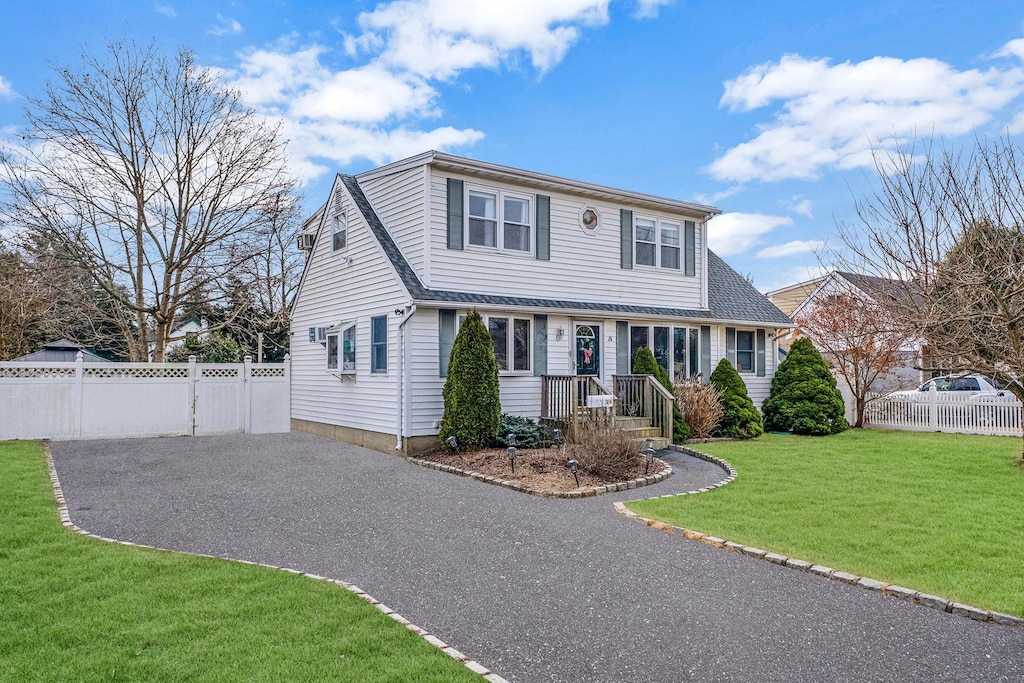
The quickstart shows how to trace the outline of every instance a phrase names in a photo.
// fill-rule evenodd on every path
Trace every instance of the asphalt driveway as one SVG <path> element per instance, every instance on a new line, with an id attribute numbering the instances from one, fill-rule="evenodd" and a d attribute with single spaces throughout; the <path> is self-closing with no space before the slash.
<path id="1" fill-rule="evenodd" d="M 612 502 L 695 489 L 723 478 L 713 464 L 680 456 L 670 479 L 650 487 L 582 500 L 542 499 L 413 465 L 403 459 L 298 432 L 280 435 L 53 442 L 51 448 L 73 521 L 81 527 L 102 535 L 161 547 L 281 565 L 354 583 L 406 617 L 511 681 L 1017 681 L 1024 680 L 1024 629 L 979 623 L 653 530 L 613 512 Z"/>

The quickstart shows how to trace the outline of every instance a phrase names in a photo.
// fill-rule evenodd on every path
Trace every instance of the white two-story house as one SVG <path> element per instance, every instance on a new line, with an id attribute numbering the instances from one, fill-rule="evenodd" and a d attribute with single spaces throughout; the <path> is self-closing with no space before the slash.
<path id="1" fill-rule="evenodd" d="M 723 356 L 735 363 L 757 405 L 767 396 L 776 364 L 778 330 L 792 326 L 791 320 L 707 248 L 708 220 L 719 212 L 716 208 L 525 171 L 438 152 L 430 152 L 354 176 L 338 175 L 328 200 L 308 222 L 300 243 L 310 251 L 292 311 L 292 426 L 385 451 L 417 452 L 434 447 L 443 411 L 442 391 L 453 341 L 466 312 L 478 309 L 490 331 L 499 368 L 502 412 L 537 418 L 544 415 L 540 397 L 546 381 L 557 376 L 590 377 L 597 385 L 611 386 L 612 378 L 629 374 L 636 349 L 645 345 L 674 377 L 707 376 Z"/>

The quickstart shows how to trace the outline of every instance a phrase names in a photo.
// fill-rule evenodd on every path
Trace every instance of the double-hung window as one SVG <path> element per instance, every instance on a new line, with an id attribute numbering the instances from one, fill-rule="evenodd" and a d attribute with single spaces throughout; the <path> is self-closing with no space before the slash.
<path id="1" fill-rule="evenodd" d="M 754 331 L 748 330 L 736 330 L 736 364 L 739 372 L 753 373 L 755 370 L 755 335 Z"/>
<path id="2" fill-rule="evenodd" d="M 380 316 L 371 318 L 371 373 L 387 373 L 388 350 L 387 348 L 388 326 L 387 316 Z"/>
<path id="3" fill-rule="evenodd" d="M 533 247 L 531 198 L 511 193 L 473 188 L 467 190 L 467 224 L 468 228 L 467 241 L 470 246 L 491 248 L 512 252 L 531 253 Z"/>
<path id="4" fill-rule="evenodd" d="M 354 374 L 356 370 L 355 361 L 355 337 L 356 327 L 354 322 L 340 324 L 326 333 L 327 359 L 327 369 L 347 374 Z"/>
<path id="5" fill-rule="evenodd" d="M 338 213 L 333 216 L 332 223 L 332 251 L 336 252 L 345 250 L 347 243 L 347 218 L 345 213 Z"/>
<path id="6" fill-rule="evenodd" d="M 666 269 L 681 270 L 681 227 L 679 223 L 663 220 L 638 216 L 634 220 L 634 262 L 637 266 L 660 267 Z"/>
<path id="7" fill-rule="evenodd" d="M 525 372 L 531 370 L 531 319 L 497 316 L 488 316 L 486 322 L 493 346 L 495 357 L 497 361 L 499 372 Z"/>

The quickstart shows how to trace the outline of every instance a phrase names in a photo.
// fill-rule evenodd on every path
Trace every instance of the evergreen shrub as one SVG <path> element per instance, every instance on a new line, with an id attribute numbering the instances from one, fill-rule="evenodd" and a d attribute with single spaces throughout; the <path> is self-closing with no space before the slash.
<path id="1" fill-rule="evenodd" d="M 836 386 L 836 380 L 829 370 L 826 363 L 809 338 L 801 337 L 793 343 L 786 357 L 779 366 L 772 381 L 769 397 L 764 402 L 764 416 L 766 429 L 773 431 L 783 431 L 804 435 L 827 435 L 839 433 L 850 427 L 844 416 L 845 409 L 842 397 Z"/>
<path id="2" fill-rule="evenodd" d="M 446 440 L 455 435 L 460 450 L 476 450 L 492 445 L 501 427 L 501 411 L 499 393 L 498 367 L 494 354 L 492 340 L 478 312 L 474 310 L 470 312 L 455 338 L 449 362 L 448 375 L 443 388 L 444 411 L 439 434 L 443 448 L 448 448 Z"/>
<path id="3" fill-rule="evenodd" d="M 187 362 L 190 356 L 195 356 L 198 363 L 241 363 L 244 359 L 244 352 L 238 343 L 232 338 L 217 332 L 202 335 L 201 340 L 194 336 L 187 337 L 185 343 L 171 349 L 166 356 L 167 362 Z"/>
<path id="4" fill-rule="evenodd" d="M 502 447 L 508 447 L 506 436 L 511 433 L 516 434 L 516 448 L 539 448 L 542 444 L 542 429 L 538 422 L 528 417 L 522 417 L 502 413 L 501 418 L 501 426 L 496 438 L 497 444 Z"/>
<path id="5" fill-rule="evenodd" d="M 718 437 L 741 438 L 755 438 L 765 433 L 761 415 L 749 397 L 746 386 L 733 364 L 727 359 L 723 358 L 712 373 L 710 379 L 711 384 L 720 392 L 723 414 L 713 434 Z"/>

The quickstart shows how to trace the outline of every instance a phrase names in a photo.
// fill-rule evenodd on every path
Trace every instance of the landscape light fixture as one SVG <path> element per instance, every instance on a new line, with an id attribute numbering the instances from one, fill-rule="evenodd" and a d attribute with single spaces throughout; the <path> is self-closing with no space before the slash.
<path id="1" fill-rule="evenodd" d="M 578 489 L 580 485 L 578 477 L 578 468 L 579 464 L 577 460 L 573 459 L 574 460 L 569 460 L 566 464 L 566 466 L 573 475 L 576 483 Z"/>
<path id="2" fill-rule="evenodd" d="M 447 445 L 453 450 L 454 450 L 456 454 L 460 454 L 460 453 L 456 437 L 454 435 L 447 438 L 446 441 Z"/>
<path id="3" fill-rule="evenodd" d="M 511 469 L 513 474 L 515 473 L 515 469 L 516 453 L 517 450 L 515 446 L 509 446 L 506 450 L 511 465 Z"/>
<path id="4" fill-rule="evenodd" d="M 646 447 L 643 451 L 645 458 L 645 475 L 648 474 L 650 466 L 652 463 L 655 455 L 655 451 L 653 447 L 653 438 L 646 438 Z"/>
<path id="5" fill-rule="evenodd" d="M 552 446 L 560 447 L 565 444 L 565 440 L 561 429 L 555 428 L 552 432 Z"/>

